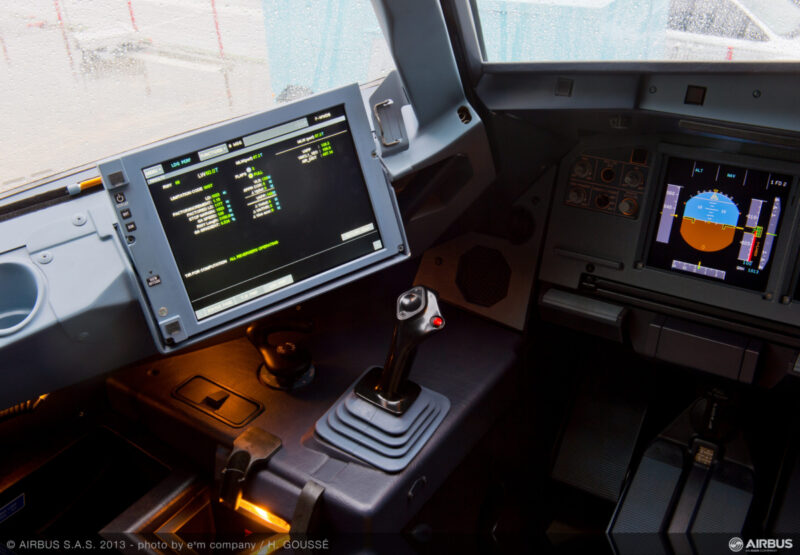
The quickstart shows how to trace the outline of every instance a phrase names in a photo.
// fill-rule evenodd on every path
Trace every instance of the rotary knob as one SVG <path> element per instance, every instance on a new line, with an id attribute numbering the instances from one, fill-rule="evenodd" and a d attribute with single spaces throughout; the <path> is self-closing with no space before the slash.
<path id="1" fill-rule="evenodd" d="M 634 199 L 629 197 L 625 197 L 619 204 L 618 209 L 623 215 L 631 217 L 636 215 L 638 211 L 638 202 Z"/>
<path id="2" fill-rule="evenodd" d="M 584 189 L 578 187 L 574 187 L 569 190 L 569 192 L 567 200 L 569 204 L 581 205 L 585 203 L 586 199 L 586 193 Z"/>
<path id="3" fill-rule="evenodd" d="M 592 171 L 592 167 L 591 163 L 587 160 L 581 159 L 574 164 L 572 172 L 574 176 L 583 179 L 588 179 L 591 175 Z"/>
<path id="4" fill-rule="evenodd" d="M 629 187 L 637 187 L 642 184 L 643 180 L 643 175 L 641 171 L 635 169 L 627 172 L 625 175 L 623 180 L 625 185 Z"/>

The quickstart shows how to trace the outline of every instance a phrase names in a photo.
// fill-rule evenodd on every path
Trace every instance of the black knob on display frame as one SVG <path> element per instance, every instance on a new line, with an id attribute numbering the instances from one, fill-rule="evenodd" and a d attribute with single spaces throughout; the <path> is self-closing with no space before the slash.
<path id="1" fill-rule="evenodd" d="M 300 341 L 284 339 L 273 343 L 269 341 L 269 335 L 284 332 L 294 332 L 306 334 L 312 330 L 312 325 L 308 323 L 291 322 L 278 324 L 254 324 L 247 328 L 247 337 L 258 350 L 262 357 L 263 361 L 258 370 L 258 376 L 260 381 L 271 388 L 286 391 L 300 388 L 310 383 L 313 379 L 315 372 L 310 351 Z"/>

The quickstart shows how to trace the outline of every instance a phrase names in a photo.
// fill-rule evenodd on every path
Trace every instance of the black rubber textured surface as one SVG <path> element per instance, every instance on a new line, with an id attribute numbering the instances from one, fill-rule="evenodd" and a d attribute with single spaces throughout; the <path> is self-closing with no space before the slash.
<path id="1" fill-rule="evenodd" d="M 611 394 L 584 384 L 583 390 L 576 400 L 551 474 L 554 479 L 613 502 L 618 500 L 644 416 L 645 408 L 618 398 Z"/>
<path id="2" fill-rule="evenodd" d="M 357 396 L 351 388 L 316 422 L 315 429 L 320 437 L 336 447 L 387 472 L 399 472 L 410 463 L 436 431 L 449 410 L 450 404 L 447 398 L 424 387 L 418 397 L 406 412 L 399 416 L 386 412 Z"/>
<path id="3" fill-rule="evenodd" d="M 706 487 L 705 493 L 698 509 L 692 528 L 692 534 L 715 533 L 722 533 L 739 534 L 743 528 L 753 497 L 753 479 L 752 472 L 748 469 L 738 465 L 722 462 L 715 471 Z"/>
<path id="4" fill-rule="evenodd" d="M 631 533 L 660 533 L 671 508 L 671 502 L 682 473 L 683 459 L 680 446 L 659 440 L 648 448 L 623 499 L 611 531 L 612 535 Z"/>

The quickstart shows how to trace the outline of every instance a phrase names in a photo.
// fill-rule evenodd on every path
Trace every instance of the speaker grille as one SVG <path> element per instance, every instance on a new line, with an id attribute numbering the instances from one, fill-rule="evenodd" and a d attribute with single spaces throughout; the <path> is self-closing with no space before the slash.
<path id="1" fill-rule="evenodd" d="M 456 283 L 465 299 L 469 302 L 481 306 L 489 307 L 507 297 L 511 274 L 511 270 L 509 265 L 501 252 L 496 249 L 480 246 L 474 246 L 460 257 L 456 277 Z"/>

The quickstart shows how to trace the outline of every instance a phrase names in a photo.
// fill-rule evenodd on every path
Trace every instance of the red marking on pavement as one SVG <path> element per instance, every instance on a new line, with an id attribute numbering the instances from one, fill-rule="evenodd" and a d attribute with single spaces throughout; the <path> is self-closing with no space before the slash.
<path id="1" fill-rule="evenodd" d="M 227 68 L 225 66 L 224 60 L 225 60 L 223 44 L 219 25 L 218 16 L 215 4 L 215 0 L 211 0 L 211 4 L 214 21 L 215 30 L 217 35 L 219 52 L 221 60 L 223 60 L 223 64 L 222 73 L 223 73 L 226 91 L 229 107 L 232 107 L 232 96 Z"/>
<path id="2" fill-rule="evenodd" d="M 729 61 L 733 59 L 733 47 L 729 46 L 727 49 L 726 61 L 727 60 Z"/>
<path id="3" fill-rule="evenodd" d="M 138 27 L 136 23 L 135 17 L 132 5 L 132 0 L 128 0 L 127 4 L 129 12 L 132 25 L 135 32 L 139 31 Z"/>
<path id="4" fill-rule="evenodd" d="M 59 26 L 61 29 L 62 35 L 69 60 L 71 69 L 72 69 L 74 73 L 74 62 L 66 32 L 63 21 L 59 0 L 53 0 Z"/>
<path id="5" fill-rule="evenodd" d="M 219 25 L 217 11 L 215 5 L 215 0 L 211 0 L 211 4 L 213 15 L 215 28 L 218 41 L 218 44 L 220 56 L 224 61 L 224 52 Z"/>
<path id="6" fill-rule="evenodd" d="M 0 45 L 2 48 L 4 56 L 6 63 L 10 64 L 10 61 L 6 44 L 4 39 L 1 35 L 0 38 Z"/>

